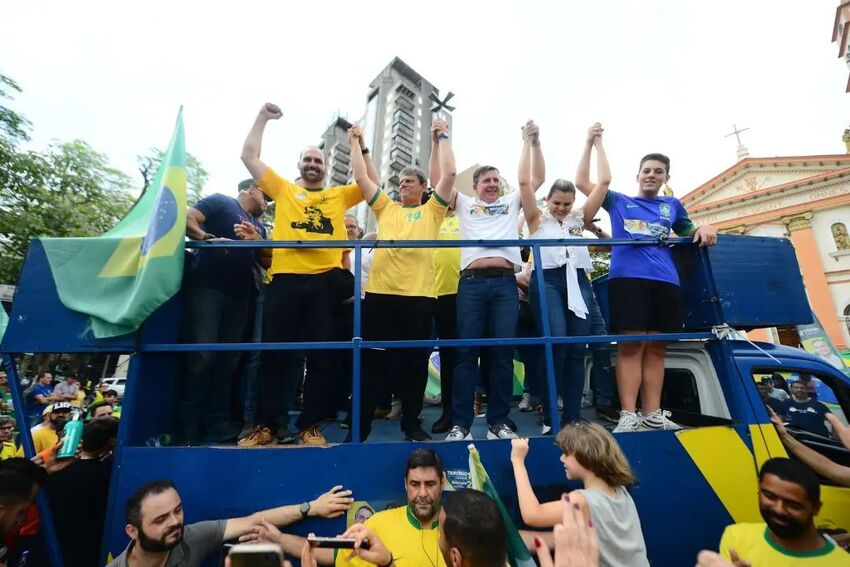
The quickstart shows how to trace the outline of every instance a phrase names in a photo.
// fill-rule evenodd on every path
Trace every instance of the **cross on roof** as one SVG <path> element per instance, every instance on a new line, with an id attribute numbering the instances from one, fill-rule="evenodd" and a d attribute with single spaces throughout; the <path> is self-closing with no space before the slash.
<path id="1" fill-rule="evenodd" d="M 742 145 L 740 138 L 740 133 L 741 133 L 750 129 L 748 128 L 749 127 L 745 128 L 739 130 L 735 124 L 733 124 L 733 132 L 729 133 L 723 137 L 728 137 L 734 135 L 735 135 L 739 146 L 743 146 Z"/>

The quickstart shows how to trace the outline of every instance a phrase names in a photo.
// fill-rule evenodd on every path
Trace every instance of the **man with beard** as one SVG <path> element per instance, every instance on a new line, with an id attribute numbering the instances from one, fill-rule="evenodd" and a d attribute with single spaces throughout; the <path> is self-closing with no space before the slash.
<path id="1" fill-rule="evenodd" d="M 829 439 L 830 435 L 826 425 L 826 416 L 831 412 L 826 405 L 811 398 L 802 376 L 801 379 L 794 382 L 790 385 L 791 398 L 785 401 L 777 413 L 783 416 L 790 427 L 803 430 Z"/>
<path id="2" fill-rule="evenodd" d="M 372 551 L 387 549 L 392 554 L 388 562 L 385 558 L 377 563 L 367 561 L 370 555 L 361 550 L 356 551 L 358 556 L 349 559 L 350 551 L 319 548 L 313 550 L 314 560 L 320 565 L 331 565 L 364 567 L 374 565 L 402 567 L 447 567 L 438 543 L 440 502 L 443 488 L 443 467 L 440 457 L 431 449 L 415 449 L 409 457 L 406 465 L 405 484 L 407 495 L 407 505 L 378 512 L 361 524 L 355 524 L 343 536 L 357 537 L 364 525 L 367 529 L 360 538 L 369 540 Z M 240 540 L 277 543 L 290 555 L 299 556 L 306 540 L 302 537 L 289 534 L 283 534 L 268 523 L 256 527 Z"/>
<path id="3" fill-rule="evenodd" d="M 819 534 L 814 525 L 814 519 L 821 507 L 819 483 L 815 473 L 804 464 L 785 458 L 774 458 L 765 462 L 760 471 L 758 499 L 760 511 L 765 524 L 738 524 L 727 527 L 720 541 L 720 554 L 737 565 L 768 565 L 772 567 L 799 566 L 850 566 L 850 556 L 836 545 L 832 540 Z"/>
<path id="4" fill-rule="evenodd" d="M 255 526 L 268 522 L 275 525 L 288 525 L 309 516 L 331 518 L 337 517 L 345 513 L 353 499 L 349 497 L 351 492 L 336 486 L 313 501 L 260 511 L 246 517 L 204 521 L 184 526 L 184 514 L 182 501 L 173 482 L 169 480 L 159 480 L 143 485 L 128 500 L 125 511 L 126 521 L 125 532 L 131 540 L 127 548 L 107 566 L 110 567 L 142 567 L 152 565 L 167 567 L 196 567 L 202 564 L 208 556 L 221 550 L 223 542 L 237 538 L 251 532 Z"/>
<path id="5" fill-rule="evenodd" d="M 46 482 L 47 474 L 45 470 L 29 460 L 24 458 L 12 458 L 0 462 L 0 565 L 5 565 L 9 558 L 5 544 L 10 535 L 14 534 L 23 521 L 26 512 L 32 504 L 38 489 Z"/>
<path id="6" fill-rule="evenodd" d="M 283 178 L 260 159 L 262 139 L 267 121 L 281 119 L 282 113 L 278 106 L 268 103 L 262 107 L 244 144 L 241 159 L 263 193 L 276 202 L 273 240 L 290 241 L 337 241 L 346 239 L 344 213 L 363 199 L 358 184 L 324 187 L 325 165 L 322 151 L 312 146 L 302 151 L 298 166 L 301 177 L 294 183 Z M 334 312 L 336 304 L 348 297 L 339 288 L 343 248 L 274 248 L 269 274 L 272 279 L 266 289 L 263 322 L 263 342 L 330 341 L 334 329 Z M 264 351 L 260 368 L 260 396 L 255 431 L 240 442 L 240 447 L 274 444 L 285 386 L 280 376 L 293 376 L 291 369 L 301 364 L 298 351 Z M 333 412 L 333 397 L 326 395 L 334 387 L 331 375 L 331 356 L 319 349 L 307 352 L 307 369 L 304 387 L 303 409 L 296 423 L 301 444 L 324 445 L 326 440 L 319 430 L 319 423 Z M 377 174 L 368 159 L 370 178 L 378 183 Z M 362 155 L 368 154 L 368 148 L 361 148 Z"/>
<path id="7" fill-rule="evenodd" d="M 36 454 L 53 447 L 59 440 L 59 436 L 63 430 L 72 409 L 70 402 L 57 402 L 51 405 L 48 419 L 44 422 L 44 426 L 36 430 L 32 431 L 32 438 L 35 448 Z"/>

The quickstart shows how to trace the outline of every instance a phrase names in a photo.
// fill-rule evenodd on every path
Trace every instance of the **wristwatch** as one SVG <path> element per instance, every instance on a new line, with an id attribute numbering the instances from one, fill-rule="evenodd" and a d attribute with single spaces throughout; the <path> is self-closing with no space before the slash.
<path id="1" fill-rule="evenodd" d="M 311 508 L 311 504 L 308 500 L 307 502 L 302 503 L 299 508 L 300 511 L 302 516 L 302 519 L 307 517 Z"/>
<path id="2" fill-rule="evenodd" d="M 370 152 L 371 151 L 367 148 L 362 148 L 361 150 L 361 154 L 364 155 L 368 155 Z"/>
<path id="3" fill-rule="evenodd" d="M 208 233 L 204 233 L 201 239 L 201 240 L 205 241 L 217 238 L 215 235 Z"/>

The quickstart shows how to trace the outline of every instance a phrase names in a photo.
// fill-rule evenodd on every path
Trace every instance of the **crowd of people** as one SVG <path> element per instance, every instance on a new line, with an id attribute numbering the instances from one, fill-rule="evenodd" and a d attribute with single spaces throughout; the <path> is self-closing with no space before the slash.
<path id="1" fill-rule="evenodd" d="M 352 184 L 326 187 L 323 151 L 312 146 L 302 151 L 298 163 L 299 177 L 289 182 L 260 158 L 266 124 L 283 116 L 279 106 L 263 104 L 245 141 L 241 157 L 252 178 L 240 183 L 237 198 L 216 194 L 202 199 L 187 214 L 187 237 L 204 241 L 237 240 L 328 241 L 365 238 L 384 240 L 496 240 L 578 238 L 587 230 L 597 237 L 609 236 L 594 223 L 599 208 L 607 209 L 615 238 L 662 239 L 672 235 L 691 236 L 698 245 L 714 245 L 717 236 L 712 226 L 695 226 L 677 199 L 658 194 L 669 178 L 670 160 L 662 154 L 649 154 L 640 160 L 637 198 L 608 190 L 611 178 L 599 123 L 590 127 L 574 183 L 560 178 L 551 185 L 541 210 L 536 195 L 547 179 L 539 128 L 532 120 L 523 126 L 518 191 L 504 193 L 499 169 L 485 165 L 474 171 L 472 196 L 455 190 L 457 171 L 448 123 L 438 118 L 433 121 L 429 175 L 413 166 L 398 172 L 399 200 L 394 202 L 383 190 L 360 126 L 349 131 Z M 593 266 L 587 245 L 543 247 L 539 266 L 518 247 L 408 248 L 361 249 L 362 338 L 366 340 L 509 339 L 519 336 L 605 334 L 607 329 L 588 278 Z M 184 280 L 183 341 L 188 342 L 284 342 L 350 340 L 352 335 L 353 257 L 350 250 L 339 248 L 201 249 L 189 255 Z M 319 425 L 348 409 L 343 427 L 350 426 L 351 353 L 311 349 L 255 351 L 240 358 L 239 352 L 190 352 L 181 397 L 179 445 L 238 441 L 244 447 L 294 440 L 315 446 L 327 443 Z M 487 392 L 487 438 L 506 439 L 517 437 L 512 411 L 514 346 L 439 348 L 442 415 L 426 433 L 421 418 L 431 348 L 364 349 L 362 364 L 360 439 L 369 438 L 373 417 L 398 417 L 404 439 L 424 442 L 444 433 L 446 441 L 468 440 L 480 391 Z M 651 334 L 681 330 L 683 321 L 678 275 L 668 246 L 614 247 L 611 260 L 611 331 L 624 334 Z M 609 344 L 594 345 L 593 400 L 598 417 L 615 422 L 617 432 L 680 428 L 660 406 L 665 342 L 625 342 L 618 346 L 615 392 Z M 581 420 L 586 344 L 558 345 L 553 348 L 555 380 L 563 424 Z M 543 409 L 542 433 L 552 433 L 543 349 L 531 346 L 519 353 L 526 367 L 526 385 L 519 411 Z M 377 220 L 377 235 L 365 235 L 349 210 L 364 200 Z M 234 392 L 241 392 L 241 428 L 230 418 Z M 275 202 L 273 227 L 268 232 L 259 219 L 271 201 Z M 546 320 L 541 315 L 538 278 L 542 278 L 549 310 Z M 301 405 L 293 433 L 288 421 L 300 389 Z M 584 209 L 573 208 L 577 190 L 588 196 Z M 592 153 L 597 157 L 597 181 L 589 180 Z M 230 386 L 237 375 L 240 387 Z"/>
<path id="2" fill-rule="evenodd" d="M 358 520 L 337 537 L 352 539 L 352 549 L 318 547 L 309 538 L 281 531 L 307 517 L 340 518 L 354 505 L 354 495 L 339 484 L 312 500 L 266 509 L 239 517 L 184 524 L 184 507 L 176 484 L 165 478 L 140 485 L 126 502 L 123 529 L 130 543 L 111 562 L 108 567 L 158 565 L 195 567 L 221 552 L 226 543 L 268 543 L 301 560 L 302 565 L 495 567 L 506 565 L 512 537 L 498 502 L 484 492 L 448 485 L 439 452 L 420 447 L 409 454 L 403 474 L 407 503 L 375 513 L 364 521 Z M 612 567 L 649 565 L 652 559 L 645 544 L 639 511 L 629 491 L 635 480 L 629 463 L 612 434 L 596 423 L 567 424 L 556 437 L 566 478 L 583 486 L 550 503 L 537 501 L 524 463 L 529 450 L 528 439 L 513 439 L 510 447 L 520 518 L 526 527 L 518 532 L 529 553 L 535 554 L 541 567 Z M 71 460 L 10 458 L 0 461 L 0 543 L 0 565 L 47 565 L 38 531 L 38 519 L 32 505 L 37 492 L 45 489 L 56 526 L 65 565 L 72 567 L 98 565 L 117 422 L 111 417 L 86 424 L 80 455 Z M 728 525 L 718 544 L 719 552 L 702 551 L 697 559 L 698 566 L 716 566 L 850 565 L 850 556 L 827 534 L 815 528 L 814 518 L 821 507 L 819 479 L 813 470 L 799 461 L 774 457 L 763 463 L 758 474 L 758 504 L 763 522 Z M 850 429 L 844 429 L 845 442 L 850 448 Z"/>

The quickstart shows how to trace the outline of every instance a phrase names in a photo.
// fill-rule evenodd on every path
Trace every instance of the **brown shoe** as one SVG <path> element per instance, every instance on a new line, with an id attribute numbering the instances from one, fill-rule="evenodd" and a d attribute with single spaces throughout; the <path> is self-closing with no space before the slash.
<path id="1" fill-rule="evenodd" d="M 299 442 L 303 445 L 324 445 L 328 443 L 325 438 L 317 426 L 313 426 L 303 431 L 299 434 Z"/>
<path id="2" fill-rule="evenodd" d="M 238 443 L 238 447 L 251 447 L 271 445 L 277 444 L 277 440 L 268 427 L 262 426 L 256 426 L 250 435 L 242 439 Z"/>

